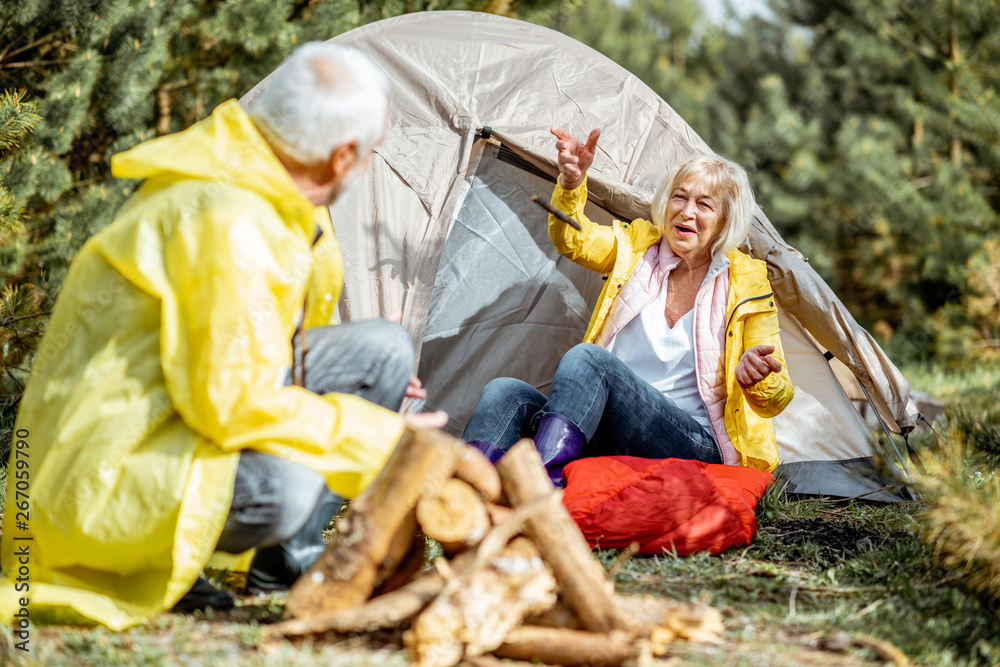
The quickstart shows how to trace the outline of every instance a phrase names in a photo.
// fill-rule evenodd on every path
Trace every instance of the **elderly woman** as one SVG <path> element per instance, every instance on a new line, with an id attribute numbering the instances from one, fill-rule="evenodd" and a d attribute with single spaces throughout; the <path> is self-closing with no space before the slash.
<path id="1" fill-rule="evenodd" d="M 652 204 L 652 221 L 615 222 L 611 227 L 596 225 L 585 216 L 586 173 L 594 158 L 599 132 L 595 129 L 584 144 L 560 128 L 554 128 L 560 175 L 551 203 L 580 223 L 581 232 L 550 215 L 548 231 L 558 251 L 576 263 L 608 277 L 582 344 L 571 349 L 558 364 L 548 397 L 522 381 L 509 378 L 494 379 L 484 389 L 463 436 L 495 460 L 521 437 L 532 437 L 555 485 L 563 485 L 562 465 L 582 456 L 620 454 L 651 458 L 676 457 L 774 470 L 779 459 L 771 420 L 792 400 L 793 389 L 784 366 L 775 304 L 763 261 L 753 259 L 736 249 L 749 233 L 755 203 L 745 170 L 734 163 L 716 156 L 698 155 L 676 166 L 659 186 Z"/>

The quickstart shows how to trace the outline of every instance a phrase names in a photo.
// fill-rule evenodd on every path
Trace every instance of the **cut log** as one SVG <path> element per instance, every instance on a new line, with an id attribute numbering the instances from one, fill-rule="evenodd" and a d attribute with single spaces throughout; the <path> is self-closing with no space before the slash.
<path id="1" fill-rule="evenodd" d="M 580 619 L 585 629 L 595 632 L 607 633 L 620 626 L 613 601 L 614 590 L 602 567 L 593 556 L 590 547 L 564 506 L 560 503 L 547 512 L 535 514 L 526 521 L 526 533 L 537 545 L 542 557 L 553 570 L 562 596 Z M 552 484 L 531 439 L 522 439 L 499 460 L 497 466 L 506 494 L 513 508 L 554 493 Z"/>
<path id="2" fill-rule="evenodd" d="M 556 583 L 549 568 L 538 555 L 538 551 L 527 538 L 521 537 L 515 539 L 484 566 L 454 577 L 442 592 L 416 619 L 403 637 L 416 667 L 454 667 L 464 655 L 477 656 L 499 647 L 511 629 L 518 626 L 527 615 L 544 610 L 556 603 Z"/>
<path id="3" fill-rule="evenodd" d="M 378 570 L 375 583 L 375 590 L 381 588 L 401 567 L 411 550 L 415 534 L 419 531 L 414 508 L 409 512 L 400 523 L 389 543 L 387 553 Z"/>
<path id="4" fill-rule="evenodd" d="M 645 647 L 636 644 L 633 637 L 627 632 L 616 630 L 609 633 L 598 633 L 576 630 L 524 626 L 511 630 L 502 646 L 492 652 L 497 656 L 520 660 L 532 660 L 553 665 L 592 665 L 596 667 L 618 667 L 629 661 L 634 661 Z"/>
<path id="5" fill-rule="evenodd" d="M 688 603 L 645 595 L 615 595 L 613 600 L 622 628 L 638 637 L 650 638 L 654 629 L 673 629 L 677 637 L 683 634 L 685 639 L 693 639 L 692 635 L 701 636 L 697 631 L 686 632 L 683 628 L 700 628 L 711 633 L 722 633 L 721 618 L 717 610 L 703 605 Z M 579 617 L 561 600 L 547 611 L 526 619 L 526 624 L 553 628 L 583 629 Z"/>
<path id="6" fill-rule="evenodd" d="M 538 667 L 539 663 L 534 662 L 503 660 L 490 655 L 485 656 L 469 657 L 464 658 L 458 667 Z"/>
<path id="7" fill-rule="evenodd" d="M 502 488 L 500 479 L 495 467 L 479 450 L 471 446 L 466 446 L 460 453 L 456 463 L 455 476 L 459 479 L 467 483 L 479 492 L 485 501 L 496 502 L 502 496 Z"/>
<path id="8" fill-rule="evenodd" d="M 420 429 L 407 429 L 385 466 L 371 486 L 352 502 L 349 509 L 337 524 L 337 532 L 315 565 L 293 585 L 286 602 L 286 615 L 297 618 L 359 605 L 369 598 L 375 588 L 379 572 L 395 545 L 399 545 L 398 531 L 415 508 L 421 495 L 433 493 L 453 473 L 459 453 L 468 445 L 439 431 Z"/>
<path id="9" fill-rule="evenodd" d="M 474 545 L 481 541 L 491 526 L 486 507 L 473 487 L 463 481 L 454 478 L 445 481 L 435 492 L 420 499 L 416 509 L 416 518 L 421 528 L 426 535 L 440 542 L 446 554 L 451 555 Z"/>
<path id="10" fill-rule="evenodd" d="M 268 627 L 263 633 L 267 637 L 307 635 L 311 634 L 361 632 L 398 627 L 416 615 L 445 589 L 447 581 L 437 570 L 422 575 L 397 590 L 375 598 L 353 608 L 322 612 L 312 617 L 285 621 Z M 494 527 L 476 548 L 459 553 L 446 567 L 452 578 L 475 570 L 482 567 L 501 552 L 512 538 L 520 532 L 526 520 L 535 514 L 551 511 L 551 507 L 558 504 L 558 495 L 550 495 L 509 511 L 506 520 Z"/>
<path id="11" fill-rule="evenodd" d="M 341 634 L 353 632 L 370 632 L 375 630 L 396 628 L 411 619 L 439 595 L 447 582 L 436 572 L 429 572 L 418 577 L 395 591 L 373 598 L 360 606 L 321 613 L 311 617 L 284 621 L 264 628 L 263 633 L 268 637 L 289 636 L 303 636 L 331 632 Z"/>
<path id="12" fill-rule="evenodd" d="M 502 523 L 509 518 L 512 512 L 510 507 L 492 503 L 488 503 L 486 506 L 492 525 L 497 525 Z"/>
<path id="13" fill-rule="evenodd" d="M 380 573 L 378 587 L 373 594 L 373 597 L 386 594 L 402 587 L 412 580 L 423 567 L 425 559 L 426 536 L 417 528 L 412 532 L 408 549 L 398 566 L 393 566 L 391 574 L 388 574 L 388 567 Z"/>

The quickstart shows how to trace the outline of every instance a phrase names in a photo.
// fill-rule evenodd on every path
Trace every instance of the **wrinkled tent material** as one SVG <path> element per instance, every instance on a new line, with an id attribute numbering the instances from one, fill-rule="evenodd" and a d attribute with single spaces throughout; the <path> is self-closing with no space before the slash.
<path id="1" fill-rule="evenodd" d="M 589 217 L 598 222 L 647 216 L 654 188 L 673 163 L 711 150 L 667 103 L 629 72 L 588 47 L 560 33 L 520 21 L 474 12 L 427 12 L 388 19 L 345 33 L 332 41 L 367 51 L 389 74 L 394 86 L 388 133 L 377 149 L 372 171 L 331 212 L 344 255 L 346 283 L 340 315 L 347 320 L 376 317 L 403 307 L 404 323 L 419 345 L 419 373 L 430 392 L 426 407 L 446 409 L 453 417 L 448 429 L 460 434 L 485 383 L 497 376 L 520 377 L 544 391 L 561 356 L 581 339 L 603 278 L 558 257 L 546 235 L 546 215 L 529 200 L 534 193 L 548 200 L 557 170 L 549 127 L 557 124 L 582 137 L 594 127 L 602 128 L 598 154 L 589 175 Z M 871 465 L 871 432 L 847 397 L 866 393 L 885 426 L 897 433 L 909 431 L 917 421 L 907 381 L 800 253 L 784 243 L 761 210 L 757 210 L 748 252 L 765 261 L 780 308 L 783 340 L 797 397 L 775 423 L 783 464 L 776 473 L 790 480 L 789 491 L 850 496 L 877 490 L 883 483 L 852 473 Z M 241 100 L 246 105 L 267 85 L 267 78 Z M 898 496 L 880 491 L 865 498 L 887 500 Z"/>

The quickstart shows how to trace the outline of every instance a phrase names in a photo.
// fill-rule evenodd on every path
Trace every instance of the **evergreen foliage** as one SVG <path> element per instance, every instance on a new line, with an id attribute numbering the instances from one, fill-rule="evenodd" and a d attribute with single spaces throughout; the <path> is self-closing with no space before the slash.
<path id="1" fill-rule="evenodd" d="M 25 101 L 26 90 L 21 89 L 0 91 L 0 174 L 9 174 L 11 167 L 9 156 L 11 150 L 17 147 L 22 137 L 28 133 L 41 119 L 36 112 L 37 104 Z M 0 244 L 12 233 L 22 230 L 21 222 L 22 204 L 0 183 Z"/>

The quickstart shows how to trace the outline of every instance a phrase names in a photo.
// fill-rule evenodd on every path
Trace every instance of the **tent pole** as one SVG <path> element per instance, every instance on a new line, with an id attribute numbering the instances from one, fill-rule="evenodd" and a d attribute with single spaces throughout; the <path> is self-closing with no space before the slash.
<path id="1" fill-rule="evenodd" d="M 917 499 L 923 499 L 911 475 L 907 464 L 905 460 L 901 455 L 896 443 L 890 431 L 873 402 L 867 389 L 862 382 L 857 382 L 862 389 L 882 428 L 889 440 L 896 455 L 897 459 L 902 466 L 904 473 L 909 483 L 910 489 Z"/>

